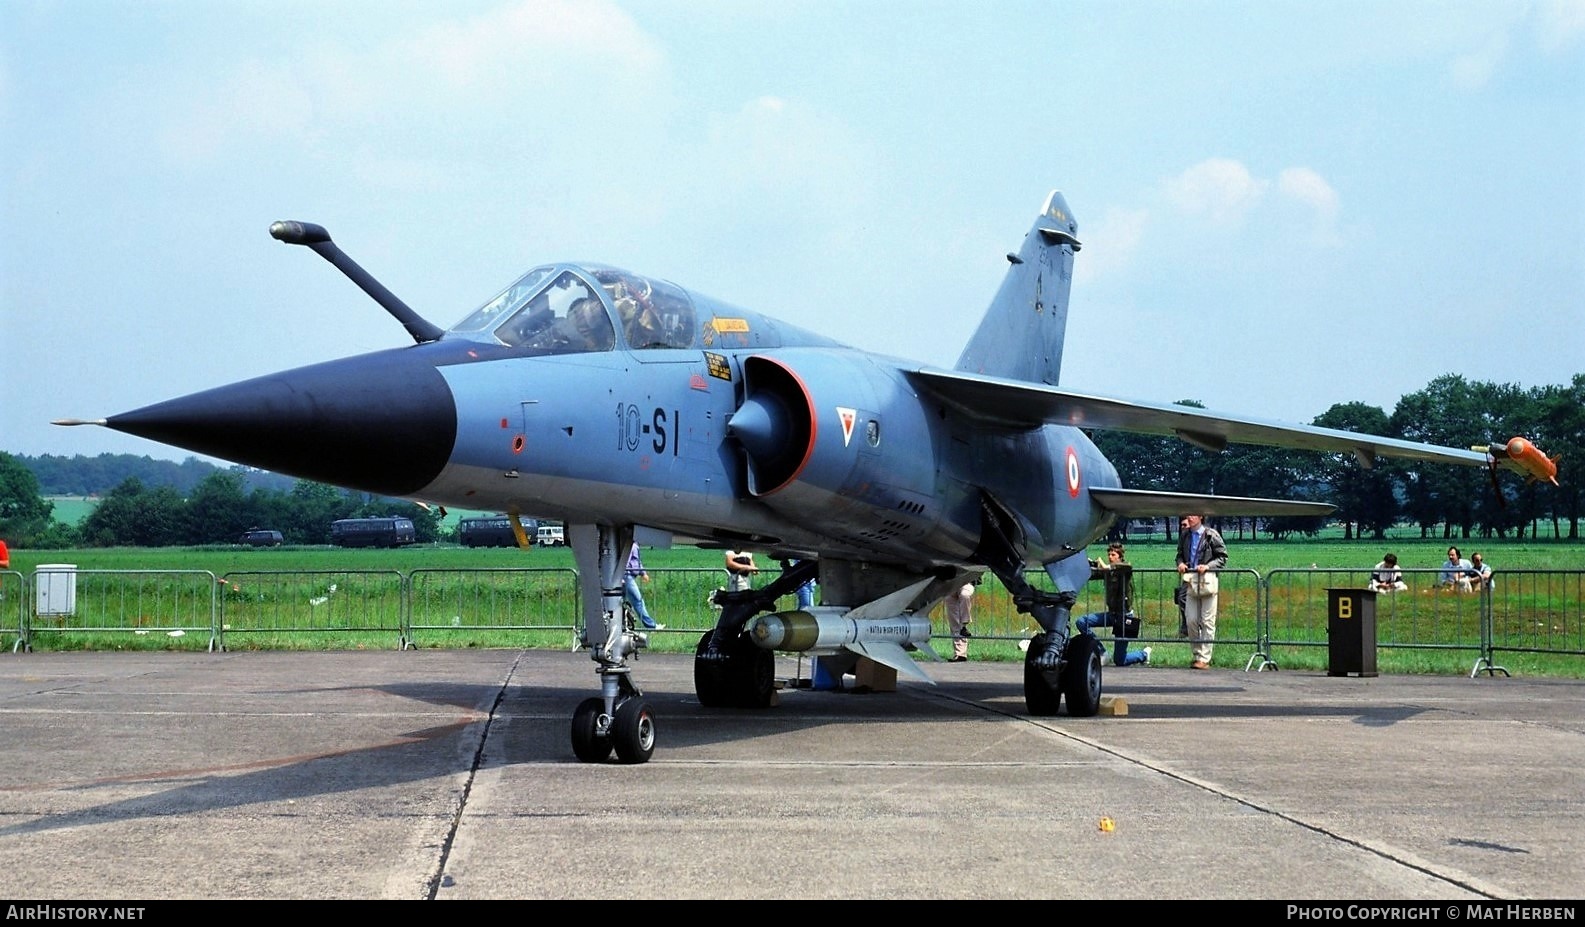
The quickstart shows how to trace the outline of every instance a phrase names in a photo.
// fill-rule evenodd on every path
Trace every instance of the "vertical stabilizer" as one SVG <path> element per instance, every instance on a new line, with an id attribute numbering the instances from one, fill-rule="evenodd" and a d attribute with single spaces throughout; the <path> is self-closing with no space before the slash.
<path id="1" fill-rule="evenodd" d="M 1011 267 L 982 320 L 956 364 L 955 370 L 1019 379 L 1052 385 L 1058 385 L 1068 310 L 1074 255 L 1080 248 L 1076 223 L 1061 193 L 1053 190 L 1017 253 L 1008 255 Z"/>

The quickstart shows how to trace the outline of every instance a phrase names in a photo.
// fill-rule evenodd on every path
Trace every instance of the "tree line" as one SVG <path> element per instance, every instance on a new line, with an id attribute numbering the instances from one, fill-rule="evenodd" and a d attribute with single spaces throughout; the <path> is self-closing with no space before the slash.
<path id="1" fill-rule="evenodd" d="M 1346 537 L 1384 539 L 1387 528 L 1405 522 L 1419 526 L 1422 537 L 1579 538 L 1585 453 L 1585 373 L 1581 373 L 1568 386 L 1518 387 L 1445 375 L 1400 399 L 1392 413 L 1360 402 L 1338 403 L 1313 420 L 1313 425 L 1454 447 L 1503 442 L 1516 435 L 1530 438 L 1549 455 L 1559 455 L 1559 486 L 1531 481 L 1510 472 L 1379 459 L 1366 469 L 1353 456 L 1235 444 L 1219 454 L 1196 448 L 1174 437 L 1097 431 L 1093 440 L 1115 465 L 1125 487 L 1330 502 L 1339 507 L 1330 518 L 1278 518 L 1262 520 L 1258 529 L 1276 538 L 1316 534 L 1328 519 L 1342 524 Z M 330 521 L 340 518 L 399 514 L 413 519 L 420 542 L 438 538 L 439 515 L 409 502 L 373 497 L 239 467 L 225 471 L 191 457 L 181 465 L 159 461 L 153 471 L 198 477 L 187 486 L 144 478 L 150 470 L 128 455 L 102 455 L 83 471 L 122 472 L 119 480 L 89 516 L 76 526 L 55 523 L 44 495 L 104 492 L 58 458 L 20 459 L 0 451 L 0 537 L 19 547 L 54 548 L 80 546 L 185 545 L 230 542 L 250 527 L 280 529 L 287 544 L 327 544 Z M 1238 521 L 1232 529 L 1256 531 L 1255 522 Z"/>
<path id="2" fill-rule="evenodd" d="M 246 491 L 246 474 L 239 468 L 224 471 L 210 465 L 211 472 L 185 494 L 171 485 L 148 486 L 138 476 L 129 476 L 104 495 L 95 508 L 76 525 L 65 525 L 53 519 L 53 504 L 41 496 L 37 479 L 17 458 L 0 451 L 0 536 L 16 547 L 49 549 L 124 546 L 187 546 L 236 542 L 243 532 L 253 527 L 280 530 L 285 544 L 324 544 L 330 542 L 330 524 L 337 519 L 394 515 L 412 518 L 418 543 L 433 542 L 440 536 L 440 513 L 409 502 L 344 491 L 327 485 L 303 480 L 294 481 L 289 490 L 261 487 Z"/>
<path id="3" fill-rule="evenodd" d="M 1382 458 L 1366 468 L 1354 456 L 1241 445 L 1213 454 L 1172 437 L 1104 432 L 1094 436 L 1097 445 L 1113 462 L 1125 487 L 1330 502 L 1339 508 L 1328 518 L 1275 518 L 1262 521 L 1260 529 L 1278 539 L 1291 534 L 1314 535 L 1327 520 L 1342 524 L 1346 538 L 1384 538 L 1387 528 L 1405 522 L 1418 526 L 1422 537 L 1579 538 L 1582 496 L 1580 461 L 1585 460 L 1585 374 L 1576 374 L 1568 386 L 1529 387 L 1468 381 L 1457 375 L 1443 375 L 1421 390 L 1402 397 L 1392 413 L 1358 402 L 1336 404 L 1312 421 L 1312 425 L 1453 447 L 1502 443 L 1515 436 L 1530 438 L 1549 455 L 1559 457 L 1558 486 L 1531 480 L 1504 468 L 1492 473 L 1476 468 L 1422 464 Z"/>

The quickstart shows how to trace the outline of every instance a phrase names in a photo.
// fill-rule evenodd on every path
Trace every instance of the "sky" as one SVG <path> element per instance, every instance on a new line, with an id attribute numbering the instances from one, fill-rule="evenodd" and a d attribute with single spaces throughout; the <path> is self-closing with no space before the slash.
<path id="1" fill-rule="evenodd" d="M 104 429 L 51 426 L 56 418 L 97 418 L 272 371 L 411 343 L 401 326 L 319 256 L 268 237 L 275 219 L 324 224 L 344 250 L 429 321 L 449 327 L 535 264 L 579 259 L 623 266 L 884 354 L 947 368 L 953 366 L 1050 190 L 1062 190 L 1080 229 L 1061 385 L 1072 389 L 1304 423 L 1343 401 L 1384 408 L 1443 374 L 1528 387 L 1565 384 L 1585 369 L 1585 0 L 1449 2 L 925 2 L 921 0 L 513 0 L 502 2 L 376 0 L 0 0 L 0 450 L 20 455 L 129 453 L 181 461 L 188 452 Z"/>

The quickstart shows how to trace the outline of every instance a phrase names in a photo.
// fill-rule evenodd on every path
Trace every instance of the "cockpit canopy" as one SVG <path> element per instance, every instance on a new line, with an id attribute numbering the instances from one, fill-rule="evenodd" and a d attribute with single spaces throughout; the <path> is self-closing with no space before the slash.
<path id="1" fill-rule="evenodd" d="M 635 350 L 699 348 L 700 332 L 693 303 L 686 292 L 671 284 L 607 266 L 538 266 L 451 328 L 450 333 L 476 340 L 490 340 L 537 355 L 607 351 L 620 346 Z"/>

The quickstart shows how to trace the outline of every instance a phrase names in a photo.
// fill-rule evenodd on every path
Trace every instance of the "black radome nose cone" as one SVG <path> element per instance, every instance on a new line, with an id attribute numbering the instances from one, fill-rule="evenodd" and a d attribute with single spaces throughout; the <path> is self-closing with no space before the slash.
<path id="1" fill-rule="evenodd" d="M 273 472 L 382 495 L 409 496 L 433 482 L 447 462 L 455 443 L 457 420 L 455 398 L 422 345 L 337 360 L 231 384 L 111 417 L 104 423 L 112 429 Z"/>

